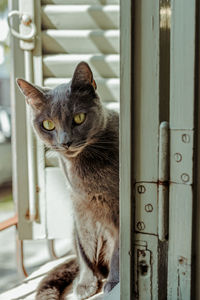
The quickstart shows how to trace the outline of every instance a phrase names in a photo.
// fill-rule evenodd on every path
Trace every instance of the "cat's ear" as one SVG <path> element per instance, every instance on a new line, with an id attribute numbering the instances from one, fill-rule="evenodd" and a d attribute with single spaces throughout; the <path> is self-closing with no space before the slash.
<path id="1" fill-rule="evenodd" d="M 19 88 L 22 93 L 25 97 L 27 103 L 34 109 L 40 109 L 44 104 L 44 94 L 41 89 L 23 79 L 17 78 L 16 81 Z"/>
<path id="2" fill-rule="evenodd" d="M 93 77 L 93 74 L 89 66 L 86 62 L 80 62 L 77 66 L 74 72 L 72 80 L 72 87 L 76 85 L 83 84 L 88 84 L 88 83 L 92 85 L 95 90 L 96 90 L 97 86 L 95 81 Z"/>

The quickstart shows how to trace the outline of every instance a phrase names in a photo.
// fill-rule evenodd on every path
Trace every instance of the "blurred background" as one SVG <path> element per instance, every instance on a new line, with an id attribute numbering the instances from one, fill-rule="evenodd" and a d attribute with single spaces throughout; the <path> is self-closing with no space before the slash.
<path id="1" fill-rule="evenodd" d="M 11 119 L 10 96 L 10 50 L 9 31 L 7 22 L 8 8 L 8 0 L 0 0 L 0 82 L 0 222 L 5 221 L 14 216 L 16 213 L 12 195 L 12 166 L 11 143 L 12 138 L 11 135 Z M 17 236 L 16 227 L 13 226 L 4 230 L 0 231 L 0 293 L 7 290 L 20 282 L 24 277 L 17 265 L 17 242 L 16 244 Z M 47 242 L 48 241 L 24 241 L 24 262 L 27 273 L 29 274 L 41 265 L 51 259 Z M 55 247 L 56 251 L 59 256 L 65 253 L 66 249 L 65 241 L 61 240 L 56 243 Z"/>
<path id="2" fill-rule="evenodd" d="M 0 222 L 4 221 L 13 216 L 15 212 L 12 194 L 12 179 L 11 144 L 11 134 L 10 101 L 10 82 L 9 77 L 10 67 L 9 62 L 10 62 L 9 39 L 9 31 L 7 23 L 8 5 L 8 0 L 0 0 L 0 29 L 1 27 L 0 36 Z M 1 276 L 0 285 L 0 291 L 3 291 L 10 287 L 14 284 L 18 282 L 19 278 L 18 277 L 15 256 L 15 228 L 12 227 L 0 232 L 0 278 Z"/>

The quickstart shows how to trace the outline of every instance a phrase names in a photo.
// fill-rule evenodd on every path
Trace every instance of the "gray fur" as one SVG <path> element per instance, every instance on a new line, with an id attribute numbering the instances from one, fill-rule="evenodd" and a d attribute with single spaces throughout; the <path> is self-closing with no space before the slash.
<path id="1" fill-rule="evenodd" d="M 96 293 L 102 286 L 102 280 L 108 276 L 108 281 L 104 288 L 107 293 L 119 280 L 119 247 L 118 243 L 119 225 L 119 193 L 118 126 L 119 118 L 116 112 L 106 109 L 101 102 L 96 92 L 92 73 L 88 65 L 83 62 L 77 66 L 71 83 L 60 85 L 54 89 L 44 89 L 33 86 L 21 79 L 17 80 L 19 86 L 32 108 L 33 114 L 33 126 L 36 132 L 47 146 L 59 153 L 62 166 L 65 174 L 71 185 L 71 195 L 74 211 L 75 230 L 74 235 L 78 266 L 73 266 L 78 274 L 74 283 L 74 289 L 78 299 L 85 299 Z M 52 271 L 46 279 L 41 283 L 37 295 L 37 299 L 45 299 L 45 295 L 49 295 L 49 283 L 54 278 L 57 271 Z M 82 125 L 74 125 L 72 116 L 82 112 L 86 114 L 86 118 Z M 47 119 L 52 120 L 56 127 L 54 131 L 46 131 L 42 126 L 42 122 Z M 52 287 L 52 291 L 56 289 L 55 299 L 59 299 L 62 292 L 57 285 Z M 70 282 L 70 270 L 66 277 L 66 287 Z"/>

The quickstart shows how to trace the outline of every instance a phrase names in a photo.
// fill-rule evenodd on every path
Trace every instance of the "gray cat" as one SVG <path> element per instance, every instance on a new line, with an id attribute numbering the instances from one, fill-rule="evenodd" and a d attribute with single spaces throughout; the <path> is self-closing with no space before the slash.
<path id="1" fill-rule="evenodd" d="M 71 196 L 74 212 L 74 236 L 77 259 L 61 265 L 50 272 L 41 283 L 38 289 L 36 299 L 60 299 L 66 287 L 72 283 L 77 299 L 85 299 L 95 294 L 104 286 L 104 291 L 108 293 L 119 281 L 119 166 L 118 129 L 119 117 L 117 113 L 104 107 L 96 92 L 96 84 L 91 70 L 87 63 L 81 61 L 76 68 L 72 80 L 69 84 L 62 84 L 53 89 L 41 88 L 33 85 L 22 79 L 17 79 L 18 86 L 25 96 L 27 103 L 31 106 L 33 114 L 33 126 L 36 133 L 48 147 L 58 152 L 64 172 L 71 186 Z"/>

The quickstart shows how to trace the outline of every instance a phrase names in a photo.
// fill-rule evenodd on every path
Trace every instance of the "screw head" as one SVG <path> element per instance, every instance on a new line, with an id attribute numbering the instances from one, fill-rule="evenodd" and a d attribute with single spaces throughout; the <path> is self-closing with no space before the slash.
<path id="1" fill-rule="evenodd" d="M 185 143 L 189 143 L 190 141 L 190 136 L 187 134 L 183 134 L 182 137 L 182 141 Z"/>
<path id="2" fill-rule="evenodd" d="M 144 222 L 140 221 L 136 223 L 138 224 L 136 225 L 138 230 L 141 231 L 143 231 L 145 229 L 145 225 Z"/>
<path id="3" fill-rule="evenodd" d="M 182 161 L 182 157 L 181 153 L 175 153 L 174 156 L 176 162 L 178 162 Z"/>
<path id="4" fill-rule="evenodd" d="M 146 189 L 144 185 L 139 185 L 137 188 L 138 193 L 140 194 L 145 193 Z"/>
<path id="5" fill-rule="evenodd" d="M 152 212 L 153 211 L 153 207 L 152 204 L 148 203 L 150 204 L 145 205 L 145 211 L 148 212 Z"/>
<path id="6" fill-rule="evenodd" d="M 181 176 L 181 180 L 184 182 L 188 182 L 190 179 L 189 175 L 187 173 L 183 173 Z"/>

